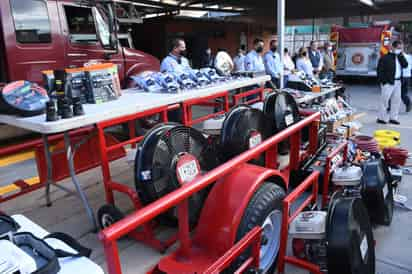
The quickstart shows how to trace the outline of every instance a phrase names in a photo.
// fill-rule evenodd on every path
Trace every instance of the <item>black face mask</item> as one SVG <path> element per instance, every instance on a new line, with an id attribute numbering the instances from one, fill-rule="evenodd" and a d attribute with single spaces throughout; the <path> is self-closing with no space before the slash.
<path id="1" fill-rule="evenodd" d="M 271 47 L 271 51 L 274 52 L 278 51 L 277 50 L 277 47 Z"/>
<path id="2" fill-rule="evenodd" d="M 307 53 L 305 52 L 301 54 L 303 55 L 302 56 L 306 57 L 307 55 Z"/>
<path id="3" fill-rule="evenodd" d="M 184 51 L 180 51 L 180 56 L 186 56 L 187 55 L 187 51 L 185 49 Z"/>
<path id="4" fill-rule="evenodd" d="M 260 46 L 256 48 L 256 52 L 259 53 L 263 52 L 263 47 L 260 47 Z"/>

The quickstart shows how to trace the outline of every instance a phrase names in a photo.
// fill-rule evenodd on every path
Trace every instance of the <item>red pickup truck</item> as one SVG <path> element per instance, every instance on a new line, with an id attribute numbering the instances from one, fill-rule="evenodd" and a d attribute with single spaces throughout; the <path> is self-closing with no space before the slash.
<path id="1" fill-rule="evenodd" d="M 18 80 L 26 80 L 42 83 L 42 70 L 61 69 L 67 67 L 78 67 L 90 62 L 109 62 L 117 64 L 122 84 L 126 86 L 128 76 L 151 70 L 159 70 L 160 65 L 158 59 L 141 51 L 121 46 L 116 35 L 116 22 L 112 6 L 106 1 L 42 0 L 1 0 L 0 5 L 0 86 L 5 83 Z M 10 136 L 11 131 L 0 130 Z"/>

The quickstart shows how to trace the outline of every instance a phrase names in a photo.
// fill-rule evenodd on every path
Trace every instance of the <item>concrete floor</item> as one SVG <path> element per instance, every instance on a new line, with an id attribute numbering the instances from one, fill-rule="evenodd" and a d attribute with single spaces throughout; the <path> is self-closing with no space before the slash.
<path id="1" fill-rule="evenodd" d="M 92 259 L 99 264 L 106 270 L 105 260 L 102 246 L 96 234 L 90 233 L 90 226 L 81 204 L 76 198 L 68 196 L 59 190 L 53 188 L 52 197 L 54 202 L 52 207 L 45 207 L 44 190 L 40 190 L 0 205 L 0 209 L 10 214 L 23 214 L 50 231 L 62 231 L 70 234 L 79 239 L 81 243 L 93 249 Z M 391 227 L 375 227 L 375 232 L 377 260 L 377 274 L 401 274 L 412 273 L 412 212 L 396 209 Z M 347 89 L 352 105 L 356 107 L 359 112 L 367 112 L 367 115 L 361 118 L 363 125 L 362 132 L 369 135 L 373 134 L 374 130 L 384 128 L 396 129 L 402 133 L 402 146 L 412 151 L 412 123 L 411 114 L 401 113 L 401 126 L 382 126 L 375 123 L 377 107 L 379 100 L 379 91 L 376 86 L 366 85 L 350 85 Z M 129 239 L 122 239 L 119 243 L 123 273 L 143 273 L 158 261 L 161 256 L 155 251 Z M 80 180 L 92 206 L 95 211 L 104 204 L 104 195 L 100 169 L 95 169 L 80 176 Z M 124 182 L 133 187 L 133 168 L 123 160 L 119 160 L 111 164 L 112 174 L 116 181 Z M 412 207 L 412 176 L 405 176 L 401 185 L 401 194 L 410 198 Z M 118 206 L 125 212 L 130 212 L 132 207 L 128 200 L 117 195 Z M 307 273 L 307 271 L 296 270 L 289 267 L 286 273 Z M 65 183 L 67 187 L 72 187 L 70 183 Z"/>

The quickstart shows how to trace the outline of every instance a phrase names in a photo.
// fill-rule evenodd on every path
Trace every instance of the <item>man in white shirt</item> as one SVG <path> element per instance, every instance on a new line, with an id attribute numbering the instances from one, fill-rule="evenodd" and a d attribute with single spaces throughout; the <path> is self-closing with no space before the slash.
<path id="1" fill-rule="evenodd" d="M 402 101 L 405 105 L 406 109 L 406 112 L 410 112 L 412 108 L 411 101 L 408 95 L 408 88 L 410 84 L 412 65 L 412 55 L 407 53 L 403 53 L 408 63 L 408 67 L 403 69 L 402 74 L 401 94 Z"/>

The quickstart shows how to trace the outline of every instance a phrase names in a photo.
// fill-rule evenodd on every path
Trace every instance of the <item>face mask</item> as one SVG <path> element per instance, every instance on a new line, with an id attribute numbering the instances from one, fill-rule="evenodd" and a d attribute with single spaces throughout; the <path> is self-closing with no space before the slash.
<path id="1" fill-rule="evenodd" d="M 261 53 L 263 51 L 263 47 L 260 47 L 260 46 L 256 48 L 256 52 L 259 53 Z"/>
<path id="2" fill-rule="evenodd" d="M 276 52 L 277 48 L 278 47 L 271 47 L 271 51 L 274 52 Z"/>
<path id="3" fill-rule="evenodd" d="M 328 47 L 328 50 L 331 51 L 334 49 L 332 47 Z"/>
<path id="4" fill-rule="evenodd" d="M 401 49 L 395 49 L 394 52 L 397 56 L 398 55 L 402 52 Z"/>
<path id="5" fill-rule="evenodd" d="M 301 54 L 303 55 L 302 56 L 306 57 L 307 55 L 307 53 L 305 52 Z"/>
<path id="6" fill-rule="evenodd" d="M 186 56 L 187 52 L 185 49 L 184 51 L 180 51 L 180 55 L 182 56 Z"/>

